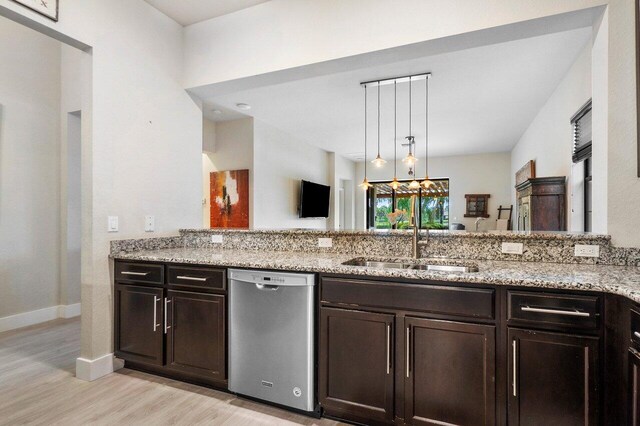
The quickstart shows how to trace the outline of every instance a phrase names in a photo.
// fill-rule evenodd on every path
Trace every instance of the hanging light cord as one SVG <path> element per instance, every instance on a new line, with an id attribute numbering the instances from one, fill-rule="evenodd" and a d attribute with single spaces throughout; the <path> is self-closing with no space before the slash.
<path id="1" fill-rule="evenodd" d="M 397 83 L 398 82 L 394 81 L 394 179 L 396 178 L 397 174 Z"/>
<path id="2" fill-rule="evenodd" d="M 429 88 L 428 90 L 429 84 L 429 76 L 425 80 L 425 177 L 427 178 L 429 177 L 428 168 L 428 163 L 429 159 L 428 152 L 429 132 L 428 134 L 429 128 L 428 120 L 429 114 L 428 115 L 429 108 L 429 101 L 428 103 L 429 95 Z"/>
<path id="3" fill-rule="evenodd" d="M 367 176 L 367 87 L 365 84 L 364 89 L 364 143 L 365 147 L 364 156 L 365 156 L 364 160 L 364 164 L 365 180 Z"/>
<path id="4" fill-rule="evenodd" d="M 410 76 L 409 81 L 409 153 L 412 154 L 412 144 L 413 140 L 412 133 L 412 79 Z"/>
<path id="5" fill-rule="evenodd" d="M 380 156 L 380 84 L 378 81 L 377 92 L 377 135 L 378 153 L 377 151 L 378 159 Z"/>

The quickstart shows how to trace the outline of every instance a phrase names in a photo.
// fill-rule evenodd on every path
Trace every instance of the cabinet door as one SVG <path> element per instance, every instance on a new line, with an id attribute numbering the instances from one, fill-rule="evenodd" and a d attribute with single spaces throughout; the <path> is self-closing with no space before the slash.
<path id="1" fill-rule="evenodd" d="M 629 352 L 629 410 L 628 415 L 630 426 L 640 426 L 640 353 L 636 350 L 630 347 Z"/>
<path id="2" fill-rule="evenodd" d="M 163 344 L 164 339 L 162 321 L 164 312 L 162 303 L 163 289 L 129 285 L 116 285 L 115 290 L 115 355 L 125 360 L 163 366 Z"/>
<path id="3" fill-rule="evenodd" d="M 441 425 L 445 424 L 468 425 L 495 425 L 495 326 L 481 325 L 406 317 L 405 322 L 404 376 L 405 380 L 405 423 L 415 425 Z"/>
<path id="4" fill-rule="evenodd" d="M 169 290 L 167 294 L 167 367 L 173 370 L 179 371 L 205 379 L 222 381 L 226 379 L 226 354 L 225 296 Z"/>
<path id="5" fill-rule="evenodd" d="M 510 380 L 508 408 L 509 425 L 597 425 L 599 417 L 599 338 L 593 337 L 509 328 L 508 332 L 509 340 L 509 376 Z"/>
<path id="6" fill-rule="evenodd" d="M 393 365 L 393 335 L 394 315 L 328 308 L 321 308 L 320 343 L 319 400 L 325 411 L 330 415 L 367 424 L 392 422 L 394 418 L 393 408 L 394 392 Z"/>

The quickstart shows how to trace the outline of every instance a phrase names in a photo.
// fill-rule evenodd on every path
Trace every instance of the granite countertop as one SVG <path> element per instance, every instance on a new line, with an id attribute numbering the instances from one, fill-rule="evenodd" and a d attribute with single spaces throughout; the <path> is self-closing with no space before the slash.
<path id="1" fill-rule="evenodd" d="M 479 272 L 465 273 L 458 273 L 397 269 L 384 269 L 342 265 L 342 263 L 357 256 L 346 254 L 262 251 L 227 250 L 204 248 L 168 248 L 164 249 L 134 251 L 127 253 L 120 253 L 110 256 L 115 259 L 226 266 L 230 267 L 330 273 L 382 277 L 414 279 L 426 279 L 442 281 L 500 285 L 506 285 L 588 291 L 603 291 L 628 297 L 635 302 L 640 303 L 640 267 L 634 267 L 545 263 L 537 262 L 485 261 L 471 261 L 465 262 L 479 266 Z M 420 263 L 444 263 L 444 259 L 420 259 Z"/>

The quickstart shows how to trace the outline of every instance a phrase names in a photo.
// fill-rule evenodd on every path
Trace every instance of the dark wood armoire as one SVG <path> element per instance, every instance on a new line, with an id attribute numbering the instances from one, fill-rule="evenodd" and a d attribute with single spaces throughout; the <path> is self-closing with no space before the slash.
<path id="1" fill-rule="evenodd" d="M 516 186 L 518 211 L 517 218 L 517 229 L 521 231 L 566 231 L 566 177 L 561 176 L 559 177 L 546 177 L 529 179 L 521 183 Z"/>

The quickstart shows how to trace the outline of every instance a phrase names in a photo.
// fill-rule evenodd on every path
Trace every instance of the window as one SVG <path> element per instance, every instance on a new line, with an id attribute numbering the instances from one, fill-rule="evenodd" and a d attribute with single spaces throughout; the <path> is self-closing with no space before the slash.
<path id="1" fill-rule="evenodd" d="M 445 179 L 433 180 L 435 185 L 428 189 L 409 189 L 409 181 L 401 181 L 401 185 L 397 190 L 393 190 L 390 185 L 390 181 L 372 183 L 372 187 L 367 192 L 367 229 L 408 229 L 410 225 L 410 215 L 411 211 L 410 202 L 413 195 L 418 196 L 418 207 L 417 218 L 422 229 L 449 229 L 449 180 Z M 393 215 L 396 215 L 397 223 L 393 223 Z"/>
<path id="2" fill-rule="evenodd" d="M 572 159 L 574 164 L 583 162 L 584 175 L 582 184 L 584 193 L 583 194 L 584 205 L 582 206 L 584 214 L 584 232 L 592 232 L 592 102 L 590 99 L 571 119 L 571 123 L 573 130 L 573 152 Z"/>

